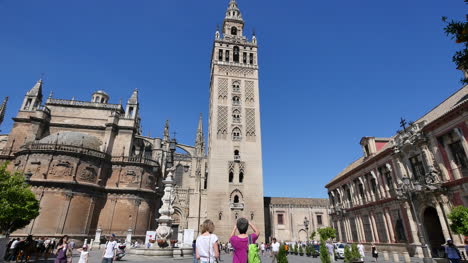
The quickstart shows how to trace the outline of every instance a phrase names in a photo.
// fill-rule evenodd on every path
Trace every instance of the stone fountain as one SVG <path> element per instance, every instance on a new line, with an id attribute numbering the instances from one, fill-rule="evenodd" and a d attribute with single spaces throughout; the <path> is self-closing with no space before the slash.
<path id="1" fill-rule="evenodd" d="M 160 216 L 157 220 L 158 226 L 156 230 L 156 242 L 149 248 L 143 248 L 131 249 L 129 253 L 139 255 L 152 256 L 164 258 L 187 256 L 192 256 L 192 248 L 188 248 L 182 249 L 183 248 L 175 249 L 171 247 L 170 240 L 172 233 L 172 224 L 173 220 L 171 216 L 175 212 L 172 206 L 175 198 L 174 187 L 175 183 L 172 177 L 175 170 L 175 167 L 168 169 L 168 173 L 165 179 L 162 181 L 164 185 L 164 193 L 162 199 L 162 205 L 159 210 Z"/>

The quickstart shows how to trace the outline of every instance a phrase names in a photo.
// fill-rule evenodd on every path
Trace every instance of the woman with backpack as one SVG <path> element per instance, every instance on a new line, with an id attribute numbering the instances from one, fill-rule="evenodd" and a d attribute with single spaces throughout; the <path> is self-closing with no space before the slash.
<path id="1" fill-rule="evenodd" d="M 218 237 L 213 233 L 215 228 L 214 223 L 208 219 L 203 222 L 201 226 L 201 235 L 199 235 L 196 241 L 196 258 L 202 263 L 212 263 L 216 262 L 219 257 Z"/>
<path id="2" fill-rule="evenodd" d="M 233 259 L 232 263 L 247 263 L 248 257 L 249 245 L 255 244 L 257 239 L 260 234 L 259 230 L 250 222 L 245 218 L 239 218 L 236 223 L 232 231 L 230 238 L 230 242 L 234 248 Z M 247 235 L 247 231 L 250 225 L 254 233 Z M 256 255 L 259 263 L 258 251 L 258 247 L 256 250 Z M 239 235 L 236 235 L 236 230 L 239 230 Z M 251 249 L 254 249 L 253 245 Z"/>

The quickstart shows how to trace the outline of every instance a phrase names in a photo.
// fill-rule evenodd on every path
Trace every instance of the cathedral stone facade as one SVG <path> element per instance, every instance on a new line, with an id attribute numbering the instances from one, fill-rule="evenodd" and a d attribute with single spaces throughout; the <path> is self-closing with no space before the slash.
<path id="1" fill-rule="evenodd" d="M 8 162 L 8 170 L 24 174 L 40 202 L 40 215 L 26 227 L 13 234 L 19 236 L 31 234 L 49 236 L 68 235 L 78 239 L 92 238 L 99 229 L 103 235 L 113 233 L 123 238 L 130 230 L 134 238 L 144 239 L 147 230 L 155 230 L 163 189 L 162 181 L 166 173 L 166 160 L 174 159 L 176 184 L 171 203 L 174 210 L 171 239 L 182 241 L 184 229 L 192 229 L 196 236 L 202 221 L 208 218 L 213 220 L 221 241 L 227 241 L 235 221 L 238 217 L 245 217 L 253 221 L 262 233 L 260 241 L 264 241 L 265 225 L 264 208 L 258 72 L 258 49 L 255 35 L 248 39 L 244 34 L 244 21 L 236 2 L 231 0 L 225 15 L 222 32 L 216 31 L 212 52 L 211 65 L 209 122 L 207 148 L 205 144 L 201 115 L 198 126 L 194 128 L 195 140 L 194 145 L 177 144 L 178 151 L 172 153 L 169 146 L 174 138 L 170 138 L 169 123 L 162 125 L 162 136 L 154 138 L 142 135 L 140 125 L 138 90 L 132 91 L 125 105 L 111 103 L 110 96 L 102 90 L 95 92 L 88 101 L 59 99 L 51 96 L 43 98 L 43 84 L 41 79 L 26 93 L 9 134 L 0 135 L 0 162 Z M 0 108 L 0 120 L 3 120 L 6 104 L 6 99 Z"/>

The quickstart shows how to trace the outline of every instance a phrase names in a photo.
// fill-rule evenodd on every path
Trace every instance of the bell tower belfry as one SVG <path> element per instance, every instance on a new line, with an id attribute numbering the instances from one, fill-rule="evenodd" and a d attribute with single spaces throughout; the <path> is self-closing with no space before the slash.
<path id="1" fill-rule="evenodd" d="M 210 100 L 209 119 L 208 152 L 207 217 L 216 224 L 216 234 L 220 236 L 220 240 L 227 241 L 235 221 L 238 217 L 244 217 L 252 221 L 261 232 L 260 240 L 264 240 L 263 182 L 259 98 L 258 75 L 257 42 L 255 35 L 250 40 L 244 34 L 244 21 L 236 1 L 230 0 L 223 23 L 222 32 L 216 31 L 211 60 Z"/>

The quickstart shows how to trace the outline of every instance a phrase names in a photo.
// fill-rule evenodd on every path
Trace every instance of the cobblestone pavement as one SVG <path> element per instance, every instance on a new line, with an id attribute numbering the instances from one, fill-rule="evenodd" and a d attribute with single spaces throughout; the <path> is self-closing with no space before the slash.
<path id="1" fill-rule="evenodd" d="M 126 255 L 121 262 L 123 263 L 128 262 L 139 262 L 146 263 L 144 262 L 173 263 L 189 263 L 193 262 L 192 258 L 179 258 L 157 259 L 153 257 L 146 256 L 130 255 Z M 315 258 L 303 256 L 288 255 L 288 261 L 291 263 L 321 263 L 320 258 Z M 89 263 L 100 263 L 102 260 L 102 250 L 98 250 L 94 249 L 90 253 Z M 222 263 L 232 263 L 232 256 L 228 254 L 222 253 L 221 260 L 222 258 Z M 266 255 L 261 257 L 262 263 L 268 263 L 272 262 L 272 258 Z M 73 263 L 77 263 L 79 259 L 79 254 L 74 252 L 73 259 Z M 423 261 L 418 258 L 411 258 L 412 263 L 420 263 Z M 389 263 L 394 261 L 384 261 L 381 257 L 378 261 L 378 263 Z M 366 257 L 364 262 L 374 262 L 373 258 Z M 336 263 L 343 263 L 342 259 L 336 261 Z M 404 261 L 401 256 L 399 262 L 403 263 Z M 44 263 L 47 261 L 41 260 L 37 261 L 38 262 Z M 48 263 L 53 262 L 53 259 L 46 262 Z"/>

